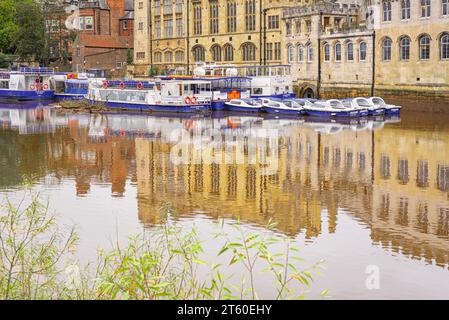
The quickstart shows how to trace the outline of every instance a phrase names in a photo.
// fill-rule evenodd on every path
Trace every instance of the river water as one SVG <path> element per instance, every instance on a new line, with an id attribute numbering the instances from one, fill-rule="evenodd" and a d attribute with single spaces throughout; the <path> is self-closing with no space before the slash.
<path id="1" fill-rule="evenodd" d="M 28 179 L 36 181 L 34 189 L 49 199 L 51 210 L 57 213 L 64 224 L 75 224 L 81 237 L 79 256 L 81 260 L 93 260 L 98 248 L 108 248 L 116 238 L 123 239 L 162 222 L 158 209 L 168 203 L 172 206 L 174 218 L 187 225 L 195 223 L 204 239 L 205 253 L 218 251 L 211 235 L 218 217 L 230 222 L 239 218 L 244 226 L 262 231 L 271 218 L 277 224 L 274 232 L 291 237 L 301 248 L 300 255 L 308 261 L 324 260 L 325 272 L 313 283 L 313 293 L 329 288 L 332 298 L 349 299 L 449 298 L 449 115 L 415 112 L 403 102 L 404 108 L 400 118 L 374 118 L 342 122 L 326 122 L 321 119 L 278 119 L 270 117 L 231 114 L 193 115 L 154 115 L 135 113 L 108 113 L 104 114 L 66 113 L 43 105 L 0 105 L 0 194 L 18 200 L 23 194 L 21 184 Z M 373 267 L 379 271 L 379 288 L 369 289 L 365 283 Z M 263 297 L 270 297 L 267 287 L 262 280 L 258 285 Z"/>

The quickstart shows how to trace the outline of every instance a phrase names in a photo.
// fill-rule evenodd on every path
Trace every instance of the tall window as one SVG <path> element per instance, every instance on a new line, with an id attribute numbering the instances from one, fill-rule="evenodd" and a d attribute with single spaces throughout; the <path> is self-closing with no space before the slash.
<path id="1" fill-rule="evenodd" d="M 227 4 L 227 32 L 236 32 L 236 9 L 237 11 L 236 2 L 234 1 L 228 1 Z"/>
<path id="2" fill-rule="evenodd" d="M 301 32 L 301 21 L 299 20 L 295 22 L 295 30 L 296 34 L 300 34 Z"/>
<path id="3" fill-rule="evenodd" d="M 289 45 L 288 48 L 288 61 L 289 63 L 293 63 L 294 61 L 294 49 L 295 49 L 293 45 Z"/>
<path id="4" fill-rule="evenodd" d="M 279 17 L 278 15 L 274 15 L 272 16 L 268 16 L 268 29 L 279 29 Z"/>
<path id="5" fill-rule="evenodd" d="M 302 45 L 300 45 L 297 47 L 298 53 L 298 62 L 302 63 L 304 59 L 304 49 Z"/>
<path id="6" fill-rule="evenodd" d="M 252 43 L 246 43 L 242 45 L 242 60 L 245 61 L 251 61 L 255 60 L 255 52 L 256 48 L 254 44 Z"/>
<path id="7" fill-rule="evenodd" d="M 193 18 L 194 25 L 194 29 L 193 33 L 196 35 L 201 35 L 202 31 L 202 9 L 201 4 L 194 4 L 193 10 L 194 12 L 193 13 L 194 17 Z"/>
<path id="8" fill-rule="evenodd" d="M 383 14 L 383 21 L 391 21 L 392 13 L 392 0 L 385 0 L 382 2 Z"/>
<path id="9" fill-rule="evenodd" d="M 330 61 L 330 47 L 329 43 L 325 43 L 324 48 L 324 61 Z"/>
<path id="10" fill-rule="evenodd" d="M 347 52 L 347 57 L 346 55 L 347 61 L 352 61 L 354 60 L 354 56 L 353 51 L 354 51 L 353 44 L 354 43 L 351 42 L 347 43 L 347 48 L 346 46 Z"/>
<path id="11" fill-rule="evenodd" d="M 172 52 L 168 51 L 164 53 L 164 62 L 172 62 L 173 60 L 173 56 Z"/>
<path id="12" fill-rule="evenodd" d="M 419 55 L 421 60 L 428 60 L 430 57 L 430 37 L 426 35 L 423 35 L 419 40 Z"/>
<path id="13" fill-rule="evenodd" d="M 176 13 L 182 13 L 183 9 L 183 0 L 176 0 Z"/>
<path id="14" fill-rule="evenodd" d="M 287 36 L 291 36 L 292 34 L 292 32 L 291 23 L 288 22 L 284 25 L 286 25 L 286 32 Z"/>
<path id="15" fill-rule="evenodd" d="M 440 58 L 445 60 L 448 59 L 449 59 L 449 34 L 445 34 L 441 36 L 440 41 Z"/>
<path id="16" fill-rule="evenodd" d="M 176 25 L 177 33 L 177 37 L 182 37 L 183 35 L 183 22 L 182 18 L 178 17 L 180 18 L 176 18 Z"/>
<path id="17" fill-rule="evenodd" d="M 307 47 L 307 58 L 308 62 L 312 62 L 313 60 L 313 48 L 311 44 L 308 44 Z"/>
<path id="18" fill-rule="evenodd" d="M 154 1 L 155 11 L 155 15 L 160 15 L 161 11 L 160 0 L 156 0 Z"/>
<path id="19" fill-rule="evenodd" d="M 360 61 L 364 61 L 366 60 L 367 50 L 367 44 L 365 42 L 361 42 L 360 45 L 360 49 L 359 53 L 360 53 L 359 59 Z"/>
<path id="20" fill-rule="evenodd" d="M 204 47 L 198 45 L 194 47 L 193 46 L 192 51 L 195 63 L 196 62 L 204 62 L 205 60 L 205 51 Z"/>
<path id="21" fill-rule="evenodd" d="M 184 52 L 182 51 L 177 51 L 175 54 L 175 61 L 178 62 L 183 62 L 184 60 Z"/>
<path id="22" fill-rule="evenodd" d="M 449 14 L 449 0 L 442 0 L 442 15 L 444 16 L 448 16 Z"/>
<path id="23" fill-rule="evenodd" d="M 173 12 L 173 1 L 171 0 L 164 0 L 164 15 L 172 14 Z"/>
<path id="24" fill-rule="evenodd" d="M 404 20 L 410 19 L 410 0 L 401 0 L 401 19 Z"/>
<path id="25" fill-rule="evenodd" d="M 160 20 L 156 20 L 155 23 L 155 38 L 157 39 L 161 38 L 161 22 Z"/>
<path id="26" fill-rule="evenodd" d="M 159 63 L 162 62 L 162 54 L 161 52 L 158 52 L 154 53 L 154 61 L 155 63 Z"/>
<path id="27" fill-rule="evenodd" d="M 246 31 L 253 31 L 255 30 L 256 16 L 256 4 L 255 0 L 246 0 L 245 3 L 245 21 Z"/>
<path id="28" fill-rule="evenodd" d="M 400 60 L 405 61 L 410 59 L 410 38 L 409 38 L 406 36 L 405 36 L 401 38 L 400 43 Z"/>
<path id="29" fill-rule="evenodd" d="M 387 38 L 383 40 L 382 46 L 382 50 L 383 54 L 382 56 L 384 61 L 390 61 L 391 59 L 391 54 L 392 40 L 389 38 Z"/>
<path id="30" fill-rule="evenodd" d="M 171 38 L 173 35 L 173 19 L 171 18 L 169 19 L 164 20 L 164 36 L 167 38 Z"/>
<path id="31" fill-rule="evenodd" d="M 219 14 L 219 8 L 218 1 L 212 1 L 214 2 L 210 2 L 210 33 L 213 34 L 218 33 L 219 31 L 219 18 L 218 20 Z"/>
<path id="32" fill-rule="evenodd" d="M 221 61 L 221 47 L 218 45 L 216 44 L 211 47 L 212 60 L 215 61 Z"/>
<path id="33" fill-rule="evenodd" d="M 339 43 L 338 42 L 335 46 L 335 61 L 341 61 L 342 56 L 341 53 L 341 44 Z"/>
<path id="34" fill-rule="evenodd" d="M 233 46 L 229 44 L 225 44 L 223 48 L 224 52 L 224 61 L 233 61 L 234 59 L 234 55 Z"/>
<path id="35" fill-rule="evenodd" d="M 273 60 L 273 43 L 266 43 L 266 59 L 269 60 Z"/>
<path id="36" fill-rule="evenodd" d="M 280 42 L 276 42 L 275 44 L 274 42 L 274 59 L 276 60 L 280 60 L 281 58 L 281 47 Z"/>
<path id="37" fill-rule="evenodd" d="M 421 2 L 421 17 L 430 17 L 431 11 L 431 0 L 420 0 Z"/>

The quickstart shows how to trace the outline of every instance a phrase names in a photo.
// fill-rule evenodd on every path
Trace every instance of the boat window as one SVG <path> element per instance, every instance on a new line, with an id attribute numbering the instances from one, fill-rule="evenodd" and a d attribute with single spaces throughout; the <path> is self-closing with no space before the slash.
<path id="1" fill-rule="evenodd" d="M 357 99 L 357 104 L 360 106 L 364 107 L 368 107 L 370 106 L 367 100 L 363 99 Z"/>
<path id="2" fill-rule="evenodd" d="M 274 107 L 279 107 L 280 106 L 279 103 L 273 102 L 268 102 L 268 105 Z"/>
<path id="3" fill-rule="evenodd" d="M 241 103 L 241 101 L 237 100 L 231 100 L 232 105 L 233 104 L 240 105 Z"/>
<path id="4" fill-rule="evenodd" d="M 373 98 L 372 100 L 374 104 L 383 105 L 385 105 L 385 101 L 384 103 L 383 99 L 379 98 Z"/>
<path id="5" fill-rule="evenodd" d="M 285 75 L 287 75 L 287 76 L 291 74 L 290 71 L 290 69 L 291 68 L 287 67 L 285 69 Z"/>
<path id="6" fill-rule="evenodd" d="M 283 70 L 283 68 L 279 67 L 277 69 L 277 75 L 282 76 L 284 75 Z"/>
<path id="7" fill-rule="evenodd" d="M 351 101 L 350 100 L 346 100 L 342 102 L 343 106 L 347 107 L 351 107 Z"/>
<path id="8" fill-rule="evenodd" d="M 253 88 L 253 94 L 257 94 L 259 95 L 263 93 L 263 92 L 262 88 Z"/>
<path id="9" fill-rule="evenodd" d="M 100 96 L 103 101 L 109 101 L 132 102 L 145 102 L 146 95 L 146 91 L 140 91 L 134 90 L 130 91 L 116 90 L 100 90 Z"/>

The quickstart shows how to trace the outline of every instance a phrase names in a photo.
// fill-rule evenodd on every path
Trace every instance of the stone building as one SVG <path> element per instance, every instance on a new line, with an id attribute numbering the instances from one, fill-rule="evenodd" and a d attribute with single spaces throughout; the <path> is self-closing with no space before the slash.
<path id="1" fill-rule="evenodd" d="M 73 44 L 72 61 L 72 67 L 73 71 L 88 71 L 96 74 L 102 76 L 112 77 L 125 75 L 127 57 L 128 51 L 133 48 L 133 34 L 134 4 L 133 0 L 102 0 L 90 1 L 79 1 L 79 13 L 77 29 L 77 36 Z"/>
<path id="2" fill-rule="evenodd" d="M 164 69 L 171 68 L 181 68 L 183 72 L 190 72 L 194 63 L 201 62 L 222 64 L 247 65 L 266 63 L 271 64 L 279 64 L 281 60 L 282 45 L 281 40 L 281 21 L 282 7 L 308 3 L 310 0 L 301 0 L 294 3 L 287 0 L 266 0 L 262 1 L 250 0 L 157 0 L 151 1 L 135 0 L 135 32 L 134 45 L 135 49 L 133 71 L 136 76 L 148 75 L 150 68 Z"/>
<path id="3" fill-rule="evenodd" d="M 355 1 L 351 4 L 339 3 L 333 0 L 321 0 L 311 4 L 283 9 L 282 37 L 285 47 L 283 62 L 291 64 L 293 78 L 299 96 L 339 97 L 361 95 L 374 95 L 392 96 L 414 94 L 418 96 L 449 97 L 449 5 L 447 0 L 409 0 L 376 2 L 371 0 L 363 1 Z"/>

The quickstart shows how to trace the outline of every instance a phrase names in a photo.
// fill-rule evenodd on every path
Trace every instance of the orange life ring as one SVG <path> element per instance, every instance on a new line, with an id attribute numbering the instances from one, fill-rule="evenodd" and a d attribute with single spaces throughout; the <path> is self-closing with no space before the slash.
<path id="1" fill-rule="evenodd" d="M 192 120 L 188 120 L 184 123 L 184 127 L 186 130 L 190 130 L 194 128 L 195 124 L 196 123 Z"/>
<path id="2" fill-rule="evenodd" d="M 48 90 L 48 84 L 44 84 L 43 87 L 44 90 Z"/>
<path id="3" fill-rule="evenodd" d="M 125 83 L 124 82 L 120 82 L 119 87 L 121 90 L 125 89 Z"/>
<path id="4" fill-rule="evenodd" d="M 186 104 L 190 104 L 191 102 L 191 100 L 189 96 L 185 97 L 184 101 Z"/>
<path id="5" fill-rule="evenodd" d="M 137 85 L 137 89 L 142 89 L 144 87 L 142 82 L 138 82 Z"/>
<path id="6" fill-rule="evenodd" d="M 107 88 L 109 84 L 107 80 L 104 80 L 103 83 L 103 88 Z"/>
<path id="7" fill-rule="evenodd" d="M 31 84 L 29 86 L 30 90 L 35 90 L 36 89 L 35 85 Z"/>
<path id="8" fill-rule="evenodd" d="M 193 96 L 191 98 L 191 104 L 197 104 L 198 101 L 197 97 Z"/>

